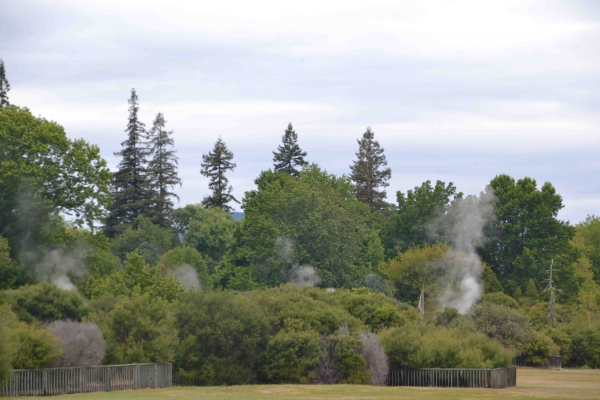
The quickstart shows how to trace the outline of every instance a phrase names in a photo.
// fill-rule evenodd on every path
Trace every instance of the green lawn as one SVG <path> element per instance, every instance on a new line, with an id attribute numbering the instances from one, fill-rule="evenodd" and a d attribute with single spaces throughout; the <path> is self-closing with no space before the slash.
<path id="1" fill-rule="evenodd" d="M 350 385 L 265 385 L 222 387 L 177 387 L 166 389 L 148 389 L 132 391 L 56 396 L 52 399 L 106 399 L 110 400 L 131 399 L 184 399 L 217 400 L 296 399 L 300 400 L 333 399 L 345 400 L 356 399 L 442 399 L 446 400 L 463 399 L 600 399 L 600 370 L 570 370 L 554 371 L 530 369 L 519 369 L 517 373 L 517 387 L 506 389 L 477 389 L 381 387 Z"/>

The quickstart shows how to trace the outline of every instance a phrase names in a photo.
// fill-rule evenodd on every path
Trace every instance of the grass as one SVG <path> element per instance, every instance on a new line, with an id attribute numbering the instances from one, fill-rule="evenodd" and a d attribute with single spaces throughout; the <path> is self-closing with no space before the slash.
<path id="1" fill-rule="evenodd" d="M 176 387 L 165 389 L 148 389 L 131 391 L 55 396 L 51 399 L 88 400 L 103 399 L 114 400 L 147 399 L 249 400 L 267 399 L 298 400 L 398 399 L 442 399 L 447 400 L 472 399 L 600 399 L 600 370 L 568 370 L 556 371 L 521 368 L 517 373 L 517 387 L 505 389 L 471 389 L 392 387 L 381 387 L 350 385 L 263 385 L 220 387 Z"/>

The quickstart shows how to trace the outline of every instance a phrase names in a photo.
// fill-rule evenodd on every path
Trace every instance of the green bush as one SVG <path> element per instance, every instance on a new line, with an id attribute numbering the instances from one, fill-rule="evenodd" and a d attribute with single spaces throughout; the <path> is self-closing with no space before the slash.
<path id="1" fill-rule="evenodd" d="M 128 253 L 134 252 L 136 250 L 150 265 L 155 266 L 158 262 L 162 254 L 175 246 L 176 242 L 175 236 L 170 230 L 154 224 L 147 218 L 142 218 L 136 222 L 135 228 L 129 228 L 122 234 L 115 238 L 112 245 L 113 253 L 124 261 Z"/>
<path id="2" fill-rule="evenodd" d="M 497 292 L 492 293 L 487 293 L 482 296 L 482 302 L 486 303 L 490 303 L 507 307 L 513 309 L 517 309 L 519 306 L 518 302 L 513 298 L 503 293 Z"/>
<path id="3" fill-rule="evenodd" d="M 231 292 L 186 292 L 173 305 L 175 320 L 175 327 L 179 332 L 180 343 L 175 358 L 175 368 L 186 372 L 197 371 L 200 375 L 201 383 L 206 385 L 245 384 L 257 382 L 258 378 L 259 363 L 269 340 L 270 324 L 260 308 L 255 302 L 252 295 L 244 295 Z"/>
<path id="4" fill-rule="evenodd" d="M 40 284 L 23 286 L 17 289 L 0 292 L 0 303 L 4 302 L 10 304 L 13 311 L 21 321 L 32 323 L 36 321 L 43 322 L 51 322 L 62 319 L 67 319 L 79 321 L 88 314 L 89 309 L 86 305 L 84 300 L 77 292 L 60 289 L 53 284 L 45 282 Z"/>
<path id="5" fill-rule="evenodd" d="M 306 331 L 298 332 L 282 330 L 271 338 L 267 346 L 264 358 L 263 369 L 266 380 L 271 383 L 309 383 L 315 380 L 315 368 L 321 355 L 319 343 L 319 335 L 313 331 Z"/>
<path id="6" fill-rule="evenodd" d="M 162 256 L 159 262 L 160 267 L 171 271 L 177 267 L 188 265 L 192 267 L 196 272 L 202 288 L 211 288 L 212 284 L 208 272 L 207 264 L 200 253 L 193 247 L 185 246 L 187 247 L 178 247 L 170 250 L 164 254 Z"/>
<path id="7" fill-rule="evenodd" d="M 582 367 L 586 366 L 590 368 L 600 368 L 600 327 L 599 323 L 591 324 L 572 323 L 558 327 L 570 337 L 570 352 L 566 361 L 566 366 L 571 367 Z"/>
<path id="8" fill-rule="evenodd" d="M 16 318 L 10 309 L 10 306 L 4 304 L 0 304 L 0 388 L 9 376 L 9 372 L 12 368 L 12 363 L 14 352 L 14 347 L 10 339 L 9 330 L 9 325 L 10 321 L 16 321 Z"/>
<path id="9" fill-rule="evenodd" d="M 153 298 L 148 294 L 135 295 L 131 298 L 123 297 L 118 300 L 110 312 L 97 312 L 88 319 L 92 322 L 96 322 L 102 330 L 106 343 L 106 352 L 104 363 L 109 364 L 150 363 L 164 363 L 172 361 L 177 343 L 177 331 L 173 328 L 174 324 L 173 317 L 169 311 L 167 301 L 157 298 Z"/>
<path id="10" fill-rule="evenodd" d="M 355 384 L 367 384 L 372 373 L 366 369 L 366 361 L 360 353 L 362 346 L 362 341 L 358 338 L 348 335 L 340 335 L 331 339 L 335 342 L 334 359 L 334 364 L 340 378 L 340 383 Z"/>
<path id="11" fill-rule="evenodd" d="M 548 335 L 540 332 L 533 332 L 531 340 L 524 344 L 522 350 L 527 356 L 528 364 L 535 366 L 542 366 L 548 364 L 548 356 L 553 355 L 558 355 L 559 349 Z"/>
<path id="12" fill-rule="evenodd" d="M 473 323 L 475 331 L 483 333 L 492 339 L 496 339 L 508 347 L 513 347 L 519 349 L 528 341 L 533 330 L 528 317 L 517 311 L 504 306 L 485 302 L 474 306 L 469 310 L 468 315 Z"/>
<path id="13" fill-rule="evenodd" d="M 34 325 L 29 325 L 22 322 L 17 322 L 10 330 L 10 339 L 15 349 L 12 361 L 12 369 L 39 369 L 48 367 L 54 361 L 62 355 L 59 339 L 53 337 L 49 330 L 40 328 Z"/>

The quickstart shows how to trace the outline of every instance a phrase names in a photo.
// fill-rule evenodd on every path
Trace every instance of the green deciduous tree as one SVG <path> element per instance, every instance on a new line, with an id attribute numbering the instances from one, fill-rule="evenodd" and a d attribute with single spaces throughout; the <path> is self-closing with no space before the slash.
<path id="1" fill-rule="evenodd" d="M 486 190 L 493 193 L 497 200 L 493 205 L 496 218 L 488 223 L 485 232 L 488 239 L 480 252 L 482 259 L 490 265 L 507 291 L 513 291 L 516 286 L 526 287 L 530 278 L 542 283 L 547 277 L 547 271 L 553 259 L 556 270 L 555 280 L 567 297 L 574 295 L 578 289 L 578 282 L 573 278 L 574 272 L 572 264 L 579 257 L 570 242 L 575 232 L 568 222 L 557 220 L 557 213 L 563 208 L 562 198 L 548 181 L 538 190 L 536 180 L 526 178 L 516 180 L 507 175 L 499 175 L 493 179 Z"/>
<path id="2" fill-rule="evenodd" d="M 171 271 L 179 267 L 188 265 L 192 267 L 196 273 L 201 285 L 201 288 L 210 288 L 212 284 L 208 273 L 208 269 L 205 261 L 200 253 L 193 247 L 186 246 L 184 247 L 179 247 L 172 249 L 163 255 L 160 260 L 158 265 L 162 268 Z"/>
<path id="3" fill-rule="evenodd" d="M 8 93 L 11 87 L 6 77 L 6 71 L 4 61 L 0 58 L 0 110 L 10 105 L 8 97 Z"/>
<path id="4" fill-rule="evenodd" d="M 145 125 L 138 118 L 139 103 L 136 91 L 132 88 L 129 102 L 129 116 L 126 130 L 127 138 L 122 144 L 122 150 L 114 154 L 121 159 L 112 181 L 112 202 L 105 230 L 106 234 L 111 237 L 132 226 L 135 220 L 144 216 L 149 217 L 152 198 L 152 192 L 148 176 L 147 164 L 149 153 L 148 145 L 145 141 Z"/>
<path id="5" fill-rule="evenodd" d="M 588 215 L 584 221 L 575 227 L 576 233 L 573 242 L 591 262 L 591 268 L 596 282 L 600 285 L 600 217 L 593 215 Z"/>
<path id="6" fill-rule="evenodd" d="M 173 192 L 174 186 L 183 184 L 177 173 L 178 163 L 178 159 L 173 149 L 174 143 L 173 136 L 173 131 L 165 130 L 166 122 L 162 113 L 158 113 L 153 123 L 153 127 L 148 133 L 148 140 L 150 148 L 150 159 L 148 163 L 148 176 L 150 188 L 152 192 L 152 203 L 151 205 L 152 221 L 164 227 L 169 226 L 169 218 L 174 206 L 172 199 L 175 198 L 179 200 L 178 195 Z"/>
<path id="7" fill-rule="evenodd" d="M 162 254 L 174 247 L 175 242 L 175 238 L 173 234 L 170 230 L 154 224 L 147 218 L 140 218 L 133 227 L 128 228 L 119 236 L 112 241 L 112 250 L 121 260 L 125 260 L 127 254 L 137 250 L 144 260 L 151 265 L 156 265 Z"/>
<path id="8" fill-rule="evenodd" d="M 248 266 L 259 283 L 272 285 L 290 280 L 290 269 L 295 265 L 309 265 L 314 267 L 324 286 L 337 287 L 348 286 L 363 279 L 369 271 L 364 263 L 363 252 L 368 239 L 369 228 L 367 223 L 370 212 L 369 208 L 355 199 L 351 182 L 345 177 L 336 177 L 320 169 L 315 163 L 305 168 L 298 179 L 286 174 L 280 174 L 269 171 L 263 172 L 257 180 L 257 190 L 246 192 L 243 202 L 245 216 L 239 230 L 235 234 L 230 257 L 236 265 Z"/>
<path id="9" fill-rule="evenodd" d="M 240 203 L 231 193 L 232 187 L 228 184 L 229 182 L 225 175 L 229 170 L 233 171 L 237 164 L 232 162 L 233 158 L 233 153 L 227 147 L 224 141 L 219 137 L 214 146 L 212 151 L 202 156 L 203 160 L 201 167 L 201 174 L 209 178 L 209 188 L 213 193 L 202 200 L 202 204 L 207 208 L 212 208 L 216 207 L 228 212 L 233 211 L 229 204 L 232 201 Z"/>
<path id="10" fill-rule="evenodd" d="M 282 139 L 282 145 L 278 146 L 277 152 L 273 152 L 274 171 L 287 173 L 293 176 L 298 177 L 300 174 L 301 170 L 307 163 L 304 159 L 308 153 L 302 151 L 297 142 L 298 137 L 290 121 Z"/>
<path id="11" fill-rule="evenodd" d="M 387 209 L 388 205 L 385 200 L 386 196 L 385 187 L 389 186 L 388 180 L 392 177 L 390 168 L 386 168 L 387 164 L 386 158 L 384 154 L 384 150 L 374 138 L 374 132 L 368 127 L 361 140 L 357 140 L 359 146 L 359 150 L 356 154 L 357 158 L 350 167 L 352 172 L 350 176 L 354 184 L 354 192 L 358 200 L 368 205 L 374 211 L 383 211 Z"/>
<path id="12" fill-rule="evenodd" d="M 34 117 L 27 108 L 9 107 L 0 112 L 0 142 L 2 146 L 0 153 L 0 233 L 8 239 L 14 253 L 21 251 L 24 244 L 31 246 L 41 231 L 47 228 L 48 220 L 58 213 L 62 213 L 72 216 L 77 225 L 87 224 L 93 230 L 94 223 L 103 217 L 110 198 L 109 192 L 110 173 L 98 147 L 81 140 L 69 140 L 66 136 L 64 129 L 57 123 Z"/>
<path id="13" fill-rule="evenodd" d="M 431 227 L 439 217 L 443 215 L 450 209 L 453 200 L 462 197 L 462 193 L 458 192 L 452 181 L 446 185 L 443 181 L 436 181 L 435 187 L 431 186 L 431 181 L 427 181 L 411 190 L 407 190 L 406 194 L 397 191 L 397 208 L 391 214 L 388 222 L 382 233 L 382 241 L 389 257 L 393 257 L 398 249 L 402 252 L 412 246 L 420 246 L 425 243 L 434 243 L 437 239 L 431 235 Z"/>
<path id="14" fill-rule="evenodd" d="M 27 270 L 19 263 L 11 259 L 8 242 L 6 239 L 0 236 L 0 290 L 11 289 L 15 289 L 23 285 L 35 283 L 35 278 L 31 272 Z"/>

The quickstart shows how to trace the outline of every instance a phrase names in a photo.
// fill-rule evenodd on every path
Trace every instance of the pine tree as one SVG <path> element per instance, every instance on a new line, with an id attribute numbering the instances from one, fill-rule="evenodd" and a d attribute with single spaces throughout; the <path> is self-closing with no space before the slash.
<path id="1" fill-rule="evenodd" d="M 165 127 L 166 123 L 163 114 L 159 112 L 154 120 L 152 129 L 148 133 L 148 142 L 150 146 L 150 153 L 151 159 L 148 164 L 148 177 L 149 183 L 152 193 L 152 221 L 157 224 L 166 227 L 169 225 L 168 219 L 174 206 L 172 198 L 180 199 L 177 194 L 172 191 L 177 184 L 181 185 L 182 181 L 178 176 L 178 157 L 175 155 L 176 151 L 172 149 L 174 146 L 173 131 L 167 131 Z"/>
<path id="2" fill-rule="evenodd" d="M 11 87 L 5 75 L 6 75 L 5 67 L 4 63 L 2 59 L 0 59 L 0 110 L 5 107 L 9 106 L 8 93 Z"/>
<path id="3" fill-rule="evenodd" d="M 389 186 L 388 180 L 392 177 L 390 168 L 385 168 L 387 163 L 383 148 L 380 148 L 378 141 L 374 140 L 374 132 L 368 127 L 361 140 L 357 140 L 359 147 L 359 151 L 355 154 L 358 158 L 350 167 L 352 172 L 350 177 L 354 183 L 355 194 L 358 200 L 370 206 L 373 211 L 383 211 L 389 206 L 385 201 L 387 191 L 378 189 Z"/>
<path id="4" fill-rule="evenodd" d="M 135 89 L 132 89 L 129 101 L 129 118 L 126 130 L 128 136 L 127 140 L 121 143 L 123 147 L 121 151 L 114 154 L 121 157 L 117 172 L 114 174 L 111 186 L 113 202 L 110 208 L 105 230 L 107 235 L 112 236 L 121 232 L 132 225 L 139 217 L 150 216 L 151 191 L 149 185 L 147 174 L 147 167 L 148 145 L 144 142 L 145 134 L 145 126 L 138 118 L 139 103 Z"/>
<path id="5" fill-rule="evenodd" d="M 240 202 L 231 195 L 232 187 L 228 185 L 228 180 L 224 174 L 229 170 L 233 170 L 237 164 L 230 162 L 233 158 L 233 153 L 227 149 L 225 142 L 219 137 L 214 146 L 213 150 L 203 156 L 203 161 L 201 165 L 201 174 L 209 178 L 209 187 L 212 191 L 212 195 L 205 197 L 202 201 L 202 205 L 207 208 L 212 208 L 217 207 L 227 212 L 234 210 L 227 204 L 231 201 Z"/>
<path id="6" fill-rule="evenodd" d="M 273 152 L 274 156 L 273 159 L 275 172 L 284 172 L 296 177 L 300 175 L 300 170 L 295 168 L 299 167 L 301 169 L 306 163 L 303 157 L 306 157 L 307 153 L 302 151 L 297 143 L 297 135 L 293 128 L 291 121 L 282 137 L 282 145 L 278 146 L 277 152 Z"/>

